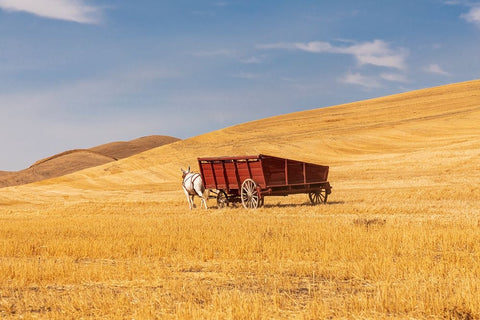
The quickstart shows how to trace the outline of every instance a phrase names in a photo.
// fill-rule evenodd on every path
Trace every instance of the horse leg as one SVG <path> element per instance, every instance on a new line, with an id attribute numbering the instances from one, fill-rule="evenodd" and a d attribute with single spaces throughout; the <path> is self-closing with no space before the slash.
<path id="1" fill-rule="evenodd" d="M 203 204 L 204 208 L 205 206 L 205 209 L 208 209 L 208 207 L 206 199 L 208 198 L 208 193 L 210 193 L 203 188 L 204 187 L 200 187 L 200 190 L 196 190 L 196 191 L 199 196 L 201 200 L 201 209 Z"/>
<path id="2" fill-rule="evenodd" d="M 190 195 L 186 189 L 184 187 L 184 192 L 187 198 L 187 201 L 189 205 L 190 210 L 192 210 L 192 206 L 193 202 Z"/>
<path id="3" fill-rule="evenodd" d="M 196 208 L 196 206 L 194 202 L 195 196 L 196 195 L 191 195 L 192 207 L 195 208 Z"/>
<path id="4" fill-rule="evenodd" d="M 208 189 L 207 188 L 203 194 L 202 194 L 205 204 L 205 208 L 208 209 L 207 202 L 209 198 L 209 196 L 210 190 Z"/>
<path id="5" fill-rule="evenodd" d="M 201 208 L 203 204 L 204 205 L 206 210 L 207 209 L 208 209 L 207 203 L 205 198 L 202 194 L 201 199 Z"/>

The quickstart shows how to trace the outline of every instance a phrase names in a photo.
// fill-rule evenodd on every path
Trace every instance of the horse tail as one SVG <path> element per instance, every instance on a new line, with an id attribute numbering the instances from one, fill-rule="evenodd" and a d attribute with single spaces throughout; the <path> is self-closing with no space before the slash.
<path id="1" fill-rule="evenodd" d="M 210 190 L 205 188 L 201 175 L 198 173 L 191 173 L 187 171 L 181 170 L 184 174 L 182 184 L 191 208 L 193 204 L 193 198 L 195 195 L 200 197 L 202 202 L 205 206 L 206 210 L 208 207 L 207 202 Z"/>

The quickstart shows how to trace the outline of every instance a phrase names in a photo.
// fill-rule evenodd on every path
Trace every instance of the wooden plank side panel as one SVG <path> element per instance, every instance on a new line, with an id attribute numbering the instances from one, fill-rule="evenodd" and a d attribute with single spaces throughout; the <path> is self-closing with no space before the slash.
<path id="1" fill-rule="evenodd" d="M 282 186 L 286 185 L 285 166 L 285 159 L 278 158 L 269 156 L 264 156 L 262 160 L 263 169 L 266 186 Z"/>
<path id="2" fill-rule="evenodd" d="M 207 188 L 216 188 L 214 172 L 213 171 L 210 163 L 205 163 L 201 162 L 203 163 L 198 163 L 201 168 L 202 177 L 204 185 Z"/>
<path id="3" fill-rule="evenodd" d="M 262 189 L 265 185 L 265 180 L 263 174 L 261 163 L 259 160 L 250 160 L 248 161 L 238 161 L 236 162 L 240 184 L 240 185 L 247 179 L 251 179 L 255 181 Z"/>
<path id="4" fill-rule="evenodd" d="M 328 166 L 324 166 L 306 163 L 306 182 L 308 183 L 323 182 L 327 181 L 328 177 L 329 168 Z"/>
<path id="5" fill-rule="evenodd" d="M 328 181 L 328 175 L 329 167 L 320 165 L 282 158 L 264 155 L 257 156 L 203 158 L 198 159 L 200 168 L 206 188 L 222 189 L 226 191 L 238 192 L 241 188 L 242 183 L 247 179 L 252 179 L 263 189 L 272 188 L 288 188 L 284 192 L 298 191 L 299 185 L 303 185 L 321 183 Z"/>
<path id="6" fill-rule="evenodd" d="M 288 184 L 303 184 L 304 182 L 304 175 L 303 177 L 304 172 L 303 167 L 303 163 L 298 161 L 290 160 L 288 160 L 287 168 L 288 176 Z"/>
<path id="7" fill-rule="evenodd" d="M 236 164 L 238 177 L 239 179 L 239 186 L 241 186 L 241 185 L 245 179 L 251 178 L 250 175 L 246 161 L 237 161 Z"/>
<path id="8" fill-rule="evenodd" d="M 226 182 L 227 183 L 229 187 L 228 189 L 239 189 L 239 183 L 237 177 L 236 169 L 235 164 L 233 161 L 225 161 L 224 164 L 225 168 Z"/>
<path id="9" fill-rule="evenodd" d="M 217 185 L 216 189 L 227 189 L 227 187 L 224 170 L 223 163 L 221 162 L 214 162 L 212 163 L 214 174 L 215 174 L 216 184 Z"/>
<path id="10" fill-rule="evenodd" d="M 249 162 L 250 170 L 252 177 L 252 178 L 261 188 L 265 188 L 266 186 L 264 174 L 262 164 L 260 160 L 258 161 L 251 161 Z"/>

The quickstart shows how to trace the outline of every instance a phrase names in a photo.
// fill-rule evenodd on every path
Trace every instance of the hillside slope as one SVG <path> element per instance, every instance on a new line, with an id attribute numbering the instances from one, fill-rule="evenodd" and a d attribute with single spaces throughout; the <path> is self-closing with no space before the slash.
<path id="1" fill-rule="evenodd" d="M 120 161 L 32 185 L 10 190 L 15 196 L 4 193 L 3 197 L 20 201 L 32 201 L 28 196 L 35 193 L 35 201 L 42 202 L 49 198 L 52 192 L 68 194 L 70 201 L 81 195 L 82 201 L 87 198 L 91 201 L 108 196 L 112 201 L 136 201 L 140 199 L 147 201 L 160 201 L 167 199 L 181 199 L 179 168 L 190 165 L 196 169 L 196 157 L 263 153 L 322 164 L 330 166 L 330 181 L 334 188 L 331 200 L 341 202 L 358 202 L 360 206 L 381 205 L 389 210 L 421 200 L 450 200 L 449 210 L 455 210 L 456 204 L 479 206 L 470 201 L 480 198 L 478 183 L 480 176 L 478 161 L 480 154 L 480 80 L 467 82 L 420 90 L 359 102 L 289 114 L 246 123 L 153 149 Z M 367 200 L 376 202 L 362 204 Z"/>
<path id="2" fill-rule="evenodd" d="M 61 176 L 81 170 L 101 165 L 131 156 L 153 148 L 180 140 L 173 137 L 156 135 L 152 135 L 125 142 L 124 141 L 114 142 L 87 149 L 78 149 L 66 151 L 38 161 L 28 168 L 17 172 L 0 171 L 0 188 L 5 187 L 25 184 Z"/>
<path id="3" fill-rule="evenodd" d="M 91 151 L 96 152 L 109 157 L 117 159 L 123 159 L 150 149 L 154 148 L 174 142 L 179 141 L 180 139 L 168 136 L 156 135 L 147 136 L 139 138 L 129 141 L 121 141 L 104 144 L 99 146 L 88 149 Z"/>

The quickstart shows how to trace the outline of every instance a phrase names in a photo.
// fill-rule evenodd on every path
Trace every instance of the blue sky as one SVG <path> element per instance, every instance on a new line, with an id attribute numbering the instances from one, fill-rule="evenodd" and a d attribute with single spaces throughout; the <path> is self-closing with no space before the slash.
<path id="1" fill-rule="evenodd" d="M 480 2 L 464 0 L 342 1 L 301 1 L 179 0 L 173 1 L 151 0 L 123 1 L 99 0 L 0 0 L 0 141 L 4 152 L 0 160 L 0 170 L 19 170 L 42 158 L 70 149 L 91 147 L 107 142 L 132 139 L 150 134 L 162 134 L 186 138 L 244 122 L 276 115 L 334 105 L 450 83 L 477 79 L 480 72 Z"/>

